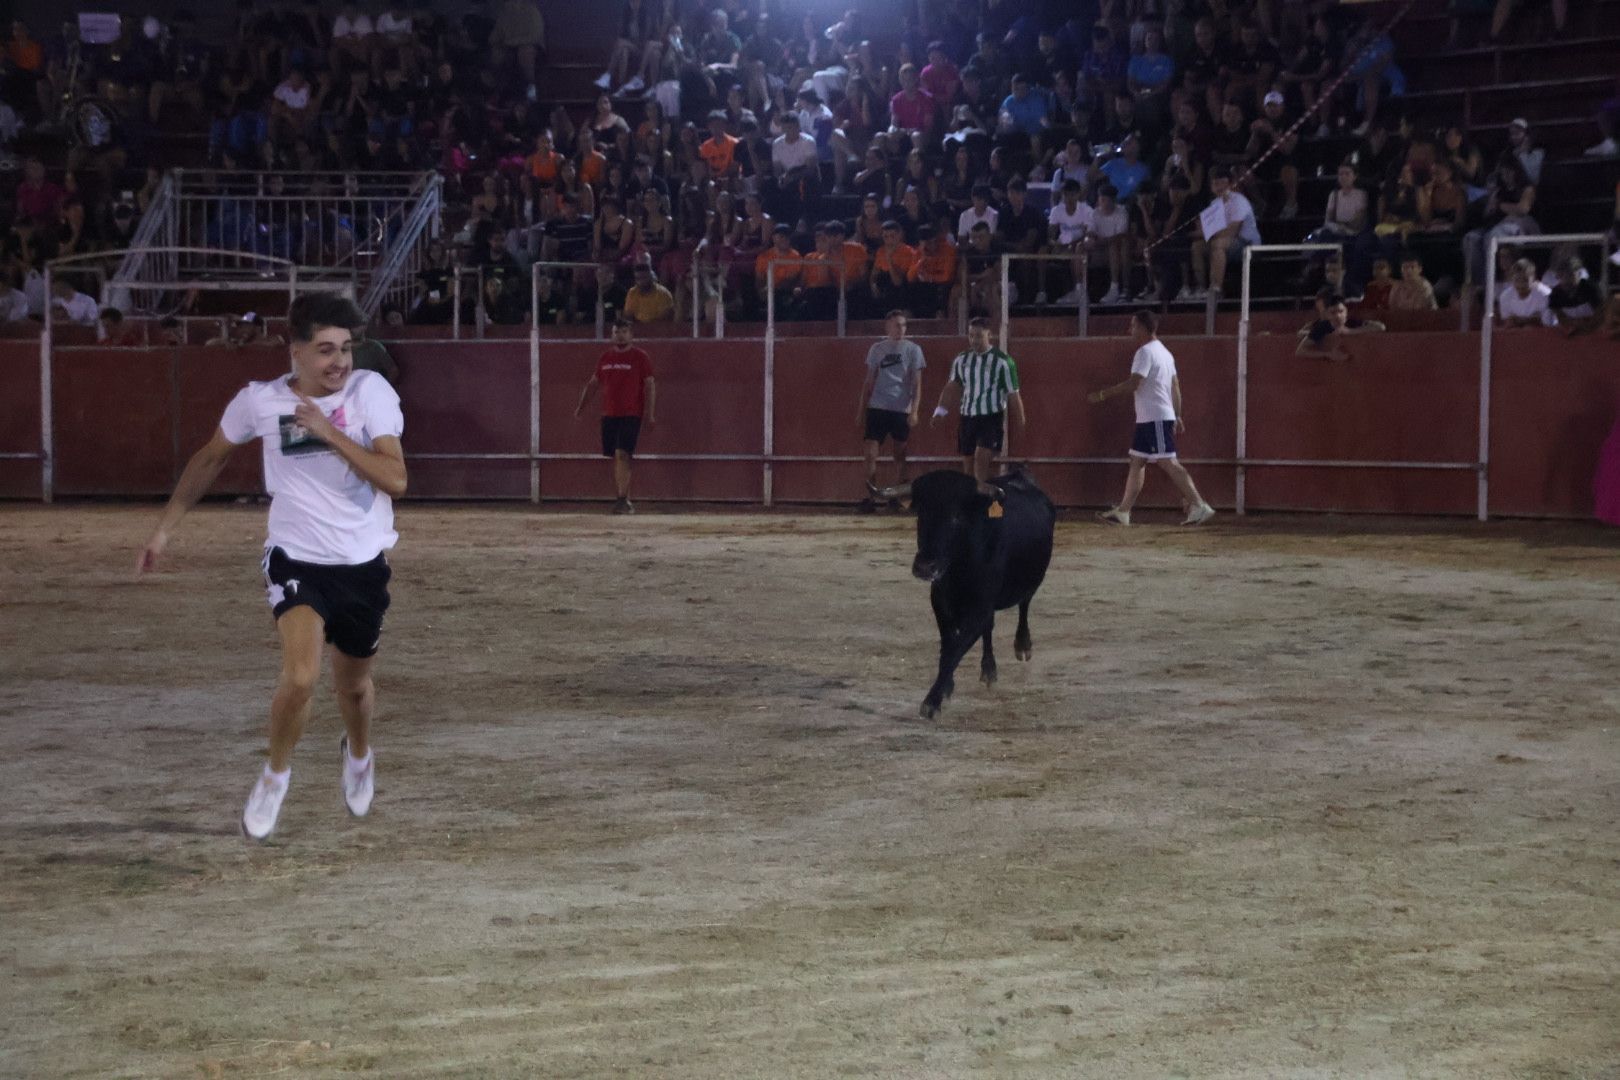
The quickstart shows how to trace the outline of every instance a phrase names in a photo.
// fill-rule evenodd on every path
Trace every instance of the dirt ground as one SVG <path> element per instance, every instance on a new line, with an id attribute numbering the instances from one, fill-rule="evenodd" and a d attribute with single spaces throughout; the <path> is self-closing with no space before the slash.
<path id="1" fill-rule="evenodd" d="M 774 514 L 600 516 L 406 504 L 379 677 L 378 800 L 369 819 L 349 820 L 339 800 L 336 709 L 322 697 L 273 843 L 249 847 L 235 821 L 259 765 L 276 657 L 257 570 L 263 508 L 208 507 L 187 520 L 156 579 L 130 580 L 154 507 L 0 508 L 0 1069 L 4 1077 L 244 1076 L 809 1078 L 1098 1077 L 1620 1078 L 1620 681 L 1615 662 L 1620 571 L 1613 535 L 1589 527 L 1264 519 L 1191 530 L 1062 523 L 1053 569 L 1033 609 L 1034 661 L 1013 661 L 1009 618 L 999 624 L 1001 683 L 986 690 L 971 659 L 938 722 L 917 719 L 936 641 L 906 519 Z"/>

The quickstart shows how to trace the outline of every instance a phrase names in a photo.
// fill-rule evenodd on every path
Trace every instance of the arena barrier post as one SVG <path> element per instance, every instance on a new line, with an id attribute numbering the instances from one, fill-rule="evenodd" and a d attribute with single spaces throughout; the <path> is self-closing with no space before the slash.
<path id="1" fill-rule="evenodd" d="M 531 504 L 538 505 L 540 501 L 540 367 L 540 335 L 538 317 L 538 281 L 542 271 L 538 265 L 531 265 L 530 280 L 531 294 L 529 358 L 529 374 L 530 384 L 529 399 L 530 415 L 529 440 L 530 460 L 529 464 Z"/>
<path id="2" fill-rule="evenodd" d="M 40 455 L 41 469 L 42 501 L 48 504 L 53 501 L 54 485 L 54 466 L 53 457 L 54 441 L 52 395 L 52 358 L 53 312 L 52 293 L 53 263 L 47 262 L 43 277 L 45 300 L 40 347 L 41 443 Z"/>
<path id="3" fill-rule="evenodd" d="M 1482 522 L 1488 520 L 1489 512 L 1490 410 L 1491 399 L 1490 392 L 1493 361 L 1493 337 L 1497 292 L 1497 258 L 1500 247 L 1554 247 L 1569 244 L 1598 245 L 1604 294 L 1607 298 L 1608 236 L 1601 233 L 1580 233 L 1506 237 L 1492 236 L 1487 243 L 1485 292 L 1483 299 L 1480 352 L 1480 383 L 1479 387 L 1477 519 Z"/>
<path id="4" fill-rule="evenodd" d="M 773 506 L 772 469 L 772 456 L 774 452 L 774 370 L 775 320 L 775 274 L 777 261 L 773 260 L 767 264 L 766 326 L 764 340 L 763 371 L 763 435 L 762 498 L 763 504 L 766 508 Z"/>

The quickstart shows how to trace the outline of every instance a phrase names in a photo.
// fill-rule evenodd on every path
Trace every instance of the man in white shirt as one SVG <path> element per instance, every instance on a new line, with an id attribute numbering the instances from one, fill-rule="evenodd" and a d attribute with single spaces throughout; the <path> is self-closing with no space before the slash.
<path id="1" fill-rule="evenodd" d="M 1556 325 L 1556 318 L 1550 306 L 1551 289 L 1542 282 L 1536 280 L 1534 262 L 1522 258 L 1513 264 L 1511 282 L 1501 293 L 1498 300 L 1498 315 L 1503 325 L 1508 327 L 1551 326 Z"/>
<path id="2" fill-rule="evenodd" d="M 1126 209 L 1118 202 L 1118 190 L 1113 184 L 1107 183 L 1098 188 L 1098 201 L 1093 213 L 1092 234 L 1098 247 L 1106 253 L 1110 276 L 1110 286 L 1099 302 L 1103 304 L 1113 304 L 1127 299 L 1125 278 L 1127 270 L 1126 249 L 1129 219 Z"/>
<path id="3" fill-rule="evenodd" d="M 1137 346 L 1129 379 L 1087 397 L 1093 405 L 1127 392 L 1134 394 L 1136 425 L 1129 457 L 1129 473 L 1120 504 L 1099 516 L 1103 521 L 1128 527 L 1131 522 L 1131 511 L 1144 486 L 1146 463 L 1154 462 L 1166 473 L 1182 496 L 1186 511 L 1185 526 L 1206 523 L 1215 513 L 1198 492 L 1189 474 L 1177 459 L 1175 437 L 1184 431 L 1181 390 L 1173 356 L 1156 336 L 1157 316 L 1146 308 L 1132 316 L 1131 337 Z"/>
<path id="4" fill-rule="evenodd" d="M 0 272 L 0 324 L 22 322 L 28 320 L 30 313 L 30 305 L 27 295 L 14 287 L 9 277 L 9 272 Z"/>
<path id="5" fill-rule="evenodd" d="M 403 422 L 397 395 L 381 374 L 352 370 L 352 331 L 366 320 L 350 300 L 321 292 L 296 299 L 287 315 L 293 373 L 269 381 L 250 383 L 231 400 L 212 439 L 191 457 L 153 534 L 138 558 L 137 574 L 153 571 L 173 529 L 209 488 L 238 445 L 261 439 L 265 486 L 272 498 L 262 570 L 282 649 L 282 670 L 270 709 L 269 760 L 251 791 L 240 822 L 246 836 L 263 841 L 274 830 L 290 776 L 290 757 L 304 727 L 326 644 L 330 642 L 334 685 L 346 732 L 341 745 L 343 794 L 350 812 L 359 817 L 368 812 L 375 784 L 369 734 L 374 697 L 371 670 L 389 600 L 390 569 L 384 552 L 395 545 L 392 500 L 406 491 L 407 475 L 401 441 Z"/>
<path id="6" fill-rule="evenodd" d="M 73 325 L 93 327 L 98 325 L 99 307 L 95 299 L 79 291 L 65 278 L 58 276 L 52 282 L 52 307 L 63 314 Z"/>
<path id="7" fill-rule="evenodd" d="M 959 215 L 957 226 L 957 236 L 959 244 L 965 242 L 970 238 L 974 226 L 980 223 L 986 224 L 992 234 L 996 233 L 999 220 L 999 211 L 989 204 L 993 191 L 988 184 L 977 184 L 970 190 L 971 205 Z"/>
<path id="8" fill-rule="evenodd" d="M 819 177 L 819 161 L 816 142 L 812 137 L 801 132 L 799 114 L 789 111 L 781 115 L 782 135 L 772 142 L 771 159 L 779 201 L 773 210 L 779 218 L 786 220 L 796 219 L 808 200 L 816 193 Z"/>
<path id="9" fill-rule="evenodd" d="M 1078 305 L 1085 286 L 1094 217 L 1093 209 L 1081 199 L 1082 185 L 1077 179 L 1065 180 L 1060 190 L 1061 199 L 1048 210 L 1049 240 L 1046 250 L 1053 253 L 1068 252 L 1072 254 L 1071 265 L 1074 286 L 1055 302 L 1061 305 Z M 1044 270 L 1047 263 L 1042 262 L 1042 294 L 1044 294 Z"/>
<path id="10" fill-rule="evenodd" d="M 302 70 L 295 68 L 274 90 L 272 96 L 272 121 L 285 130 L 290 130 L 294 138 L 305 133 L 318 109 L 312 87 Z"/>
<path id="11" fill-rule="evenodd" d="M 369 69 L 375 30 L 370 16 L 352 4 L 345 4 L 333 23 L 329 67 L 334 71 L 344 70 L 348 62 L 357 63 Z"/>
<path id="12" fill-rule="evenodd" d="M 1243 247 L 1262 242 L 1253 207 L 1245 196 L 1232 189 L 1232 177 L 1229 167 L 1216 165 L 1210 171 L 1210 186 L 1213 201 L 1222 203 L 1226 225 L 1206 241 L 1200 229 L 1195 227 L 1192 243 L 1192 261 L 1198 285 L 1194 298 L 1202 300 L 1212 293 L 1218 298 L 1222 295 L 1227 265 L 1240 259 Z"/>

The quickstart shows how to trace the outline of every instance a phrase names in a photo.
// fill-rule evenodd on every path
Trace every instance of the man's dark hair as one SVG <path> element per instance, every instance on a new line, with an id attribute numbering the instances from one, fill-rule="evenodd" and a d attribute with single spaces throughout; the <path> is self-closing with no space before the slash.
<path id="1" fill-rule="evenodd" d="M 297 297 L 289 307 L 287 318 L 289 334 L 292 340 L 299 343 L 309 343 L 320 330 L 331 327 L 354 330 L 365 326 L 366 318 L 353 301 L 333 293 L 319 292 Z"/>
<path id="2" fill-rule="evenodd" d="M 1007 185 L 1008 192 L 1027 192 L 1027 185 L 1025 180 L 1021 177 L 1015 176 Z"/>
<path id="3" fill-rule="evenodd" d="M 1141 326 L 1150 334 L 1156 335 L 1158 327 L 1158 316 L 1153 310 L 1143 308 L 1136 311 L 1133 315 L 1133 322 Z"/>
<path id="4" fill-rule="evenodd" d="M 970 191 L 970 197 L 975 198 L 982 198 L 987 201 L 991 198 L 992 190 L 988 184 L 975 184 Z"/>
<path id="5" fill-rule="evenodd" d="M 894 230 L 899 231 L 903 231 L 901 224 L 897 221 L 893 219 L 889 219 L 882 222 L 881 229 L 884 231 Z"/>
<path id="6" fill-rule="evenodd" d="M 1209 174 L 1210 180 L 1219 179 L 1223 179 L 1230 182 L 1233 178 L 1232 171 L 1228 166 L 1222 165 L 1216 165 L 1211 168 Z"/>
<path id="7" fill-rule="evenodd" d="M 1325 306 L 1330 308 L 1347 304 L 1344 295 L 1340 293 L 1330 293 L 1325 301 Z"/>
<path id="8" fill-rule="evenodd" d="M 931 53 L 935 51 L 946 52 L 945 43 L 941 40 L 935 40 L 928 43 L 926 51 Z"/>
<path id="9" fill-rule="evenodd" d="M 785 124 L 791 122 L 795 127 L 800 126 L 800 119 L 796 112 L 786 111 L 780 116 L 780 121 Z"/>
<path id="10" fill-rule="evenodd" d="M 627 316 L 621 314 L 615 318 L 612 325 L 614 329 L 629 329 L 633 327 L 633 320 Z"/>
<path id="11" fill-rule="evenodd" d="M 1061 188 L 1062 193 L 1073 192 L 1078 193 L 1082 191 L 1082 186 L 1079 180 L 1071 178 L 1065 180 Z"/>
<path id="12" fill-rule="evenodd" d="M 827 222 L 825 226 L 826 232 L 831 235 L 843 237 L 847 235 L 847 228 L 844 221 L 835 219 Z"/>
<path id="13" fill-rule="evenodd" d="M 110 323 L 117 324 L 122 323 L 124 317 L 121 311 L 115 307 L 107 307 L 100 310 L 100 318 Z"/>
<path id="14" fill-rule="evenodd" d="M 1401 253 L 1397 261 L 1397 265 L 1403 265 L 1410 262 L 1422 266 L 1422 259 L 1421 255 L 1414 251 L 1406 251 Z"/>
<path id="15" fill-rule="evenodd" d="M 907 318 L 907 313 L 904 309 L 892 309 L 885 314 L 885 321 L 896 318 Z"/>
<path id="16" fill-rule="evenodd" d="M 793 231 L 792 227 L 784 223 L 776 225 L 772 231 L 772 236 L 792 236 Z"/>
<path id="17" fill-rule="evenodd" d="M 974 224 L 970 229 L 970 233 L 977 233 L 981 231 L 988 233 L 990 232 L 990 228 L 987 222 L 980 221 Z"/>
<path id="18" fill-rule="evenodd" d="M 933 239 L 938 234 L 935 226 L 928 224 L 923 224 L 918 227 L 917 234 L 920 241 L 925 241 Z"/>
<path id="19" fill-rule="evenodd" d="M 1104 184 L 1099 188 L 1098 193 L 1101 196 L 1117 199 L 1119 194 L 1117 187 L 1112 184 Z"/>
<path id="20" fill-rule="evenodd" d="M 991 330 L 990 319 L 981 316 L 972 318 L 968 323 L 968 330 L 980 329 Z"/>

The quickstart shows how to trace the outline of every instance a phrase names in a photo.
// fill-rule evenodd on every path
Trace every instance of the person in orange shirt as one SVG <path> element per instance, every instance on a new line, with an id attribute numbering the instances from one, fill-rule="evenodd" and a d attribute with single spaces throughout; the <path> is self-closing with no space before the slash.
<path id="1" fill-rule="evenodd" d="M 917 259 L 917 250 L 903 243 L 903 230 L 900 224 L 892 219 L 882 225 L 883 243 L 873 255 L 870 278 L 871 310 L 878 311 L 903 306 L 909 289 L 908 276 Z"/>
<path id="2" fill-rule="evenodd" d="M 723 111 L 718 110 L 710 113 L 707 120 L 710 137 L 699 146 L 699 154 L 709 165 L 711 176 L 717 181 L 737 178 L 740 174 L 740 163 L 736 158 L 736 150 L 740 140 L 726 132 L 727 117 Z"/>
<path id="3" fill-rule="evenodd" d="M 577 143 L 577 167 L 580 184 L 588 185 L 594 190 L 599 190 L 602 182 L 607 177 L 608 165 L 606 156 L 598 149 L 593 132 L 587 126 L 579 132 Z"/>
<path id="4" fill-rule="evenodd" d="M 920 317 L 933 317 L 944 309 L 956 277 L 958 258 L 958 251 L 950 236 L 949 224 L 942 228 L 925 224 L 919 228 L 920 247 L 917 260 L 908 274 L 911 287 L 913 313 Z"/>
<path id="5" fill-rule="evenodd" d="M 839 293 L 837 268 L 840 253 L 827 223 L 815 228 L 815 250 L 805 258 L 814 264 L 802 267 L 801 284 L 794 292 L 793 314 L 795 318 L 807 320 L 827 320 L 836 319 Z"/>
<path id="6" fill-rule="evenodd" d="M 803 269 L 796 263 L 800 256 L 791 244 L 792 228 L 785 224 L 779 224 L 772 230 L 772 246 L 761 252 L 755 260 L 755 301 L 759 311 L 764 312 L 767 286 L 767 271 L 771 264 L 784 260 L 796 260 L 777 267 L 774 276 L 776 300 L 780 310 L 786 311 L 785 305 L 789 300 Z"/>
<path id="7" fill-rule="evenodd" d="M 549 131 L 538 133 L 535 142 L 535 152 L 528 157 L 526 163 L 530 174 L 541 188 L 550 188 L 556 185 L 560 169 L 564 158 L 553 149 L 552 137 Z"/>
<path id="8" fill-rule="evenodd" d="M 835 219 L 827 222 L 825 227 L 829 235 L 829 251 L 840 251 L 845 270 L 845 284 L 852 297 L 856 296 L 867 275 L 867 262 L 868 254 L 864 244 L 848 239 L 847 227 L 843 221 Z"/>

